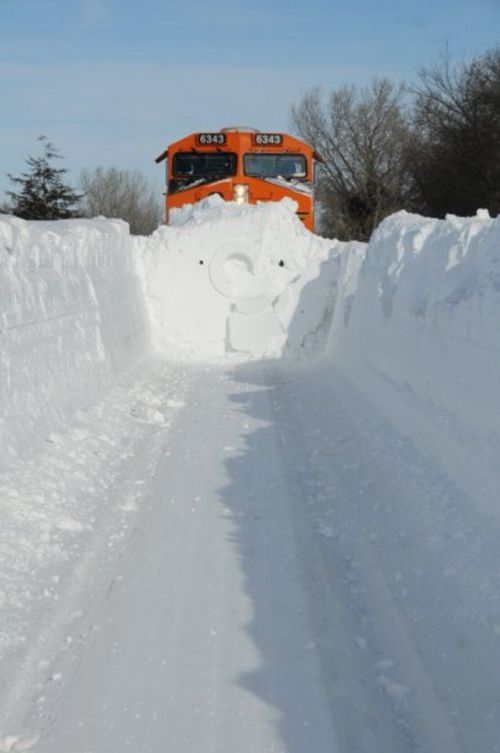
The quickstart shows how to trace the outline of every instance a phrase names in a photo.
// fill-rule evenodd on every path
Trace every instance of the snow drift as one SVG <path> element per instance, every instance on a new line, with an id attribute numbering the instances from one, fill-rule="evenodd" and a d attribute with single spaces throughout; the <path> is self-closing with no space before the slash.
<path id="1" fill-rule="evenodd" d="M 428 451 L 436 456 L 478 496 L 478 489 L 484 490 L 484 500 L 498 497 L 498 480 L 495 469 L 499 447 L 500 408 L 500 340 L 498 326 L 500 319 L 500 221 L 480 211 L 474 219 L 450 216 L 445 220 L 433 220 L 401 212 L 385 220 L 377 230 L 367 248 L 350 249 L 343 257 L 339 292 L 327 349 L 334 362 L 378 405 L 382 412 Z"/>
<path id="2" fill-rule="evenodd" d="M 0 469 L 16 456 L 33 447 L 36 441 L 64 422 L 78 407 L 93 399 L 95 393 L 111 383 L 111 377 L 135 361 L 144 353 L 148 343 L 148 324 L 127 227 L 124 222 L 100 220 L 86 221 L 28 222 L 9 217 L 0 219 Z"/>
<path id="3" fill-rule="evenodd" d="M 338 366 L 396 421 L 404 415 L 427 434 L 432 431 L 450 436 L 457 421 L 487 442 L 488 433 L 496 436 L 500 422 L 500 346 L 497 328 L 500 312 L 500 221 L 485 216 L 441 221 L 400 213 L 382 223 L 369 245 L 324 240 L 308 232 L 296 217 L 293 201 L 253 206 L 237 206 L 212 197 L 201 204 L 178 211 L 171 226 L 162 228 L 148 238 L 132 238 L 123 222 L 105 220 L 28 223 L 10 217 L 0 220 L 0 467 L 45 436 L 111 381 L 111 377 L 142 357 L 151 347 L 170 358 L 232 360 L 320 355 L 325 350 Z M 424 415 L 431 421 L 424 430 Z M 398 399 L 405 408 L 395 409 Z"/>
<path id="4" fill-rule="evenodd" d="M 173 213 L 172 225 L 159 230 L 149 239 L 138 239 L 144 261 L 143 279 L 153 327 L 154 344 L 159 351 L 187 359 L 251 358 L 311 355 L 322 349 L 332 316 L 342 248 L 347 244 L 320 238 L 307 231 L 295 215 L 296 205 L 290 200 L 253 206 L 238 206 L 214 196 L 195 206 L 188 206 Z"/>
<path id="5" fill-rule="evenodd" d="M 294 202 L 238 207 L 213 196 L 199 205 L 179 210 L 173 226 L 161 228 L 149 238 L 130 237 L 126 223 L 101 219 L 44 223 L 8 218 L 0 220 L 0 469 L 36 445 L 111 382 L 113 377 L 150 351 L 150 338 L 156 351 L 172 359 L 239 359 L 309 355 L 322 351 L 331 320 L 343 244 L 313 236 L 296 217 Z"/>
<path id="6" fill-rule="evenodd" d="M 369 246 L 322 241 L 303 230 L 290 204 L 240 208 L 213 201 L 178 213 L 176 224 L 148 238 L 131 239 L 123 223 L 103 221 L 47 223 L 0 221 L 0 465 L 5 466 L 47 436 L 46 450 L 0 473 L 0 508 L 3 518 L 0 554 L 0 657 L 4 682 L 0 692 L 0 750 L 36 748 L 68 751 L 68 742 L 52 745 L 52 731 L 74 738 L 75 727 L 91 717 L 82 735 L 94 735 L 97 720 L 111 742 L 166 733 L 145 714 L 127 714 L 131 727 L 121 723 L 130 695 L 117 693 L 116 677 L 135 678 L 138 656 L 146 659 L 137 684 L 176 717 L 178 707 L 190 731 L 200 683 L 186 684 L 186 644 L 193 678 L 212 672 L 213 656 L 223 661 L 227 698 L 235 698 L 235 677 L 247 703 L 264 687 L 258 707 L 272 714 L 273 749 L 319 728 L 304 722 L 304 697 L 315 715 L 319 706 L 307 683 L 325 667 L 344 740 L 359 738 L 366 750 L 407 748 L 445 751 L 493 749 L 498 739 L 496 674 L 490 670 L 500 634 L 498 573 L 499 412 L 500 221 L 484 217 L 436 221 L 401 213 L 383 222 Z M 314 369 L 261 364 L 225 369 L 145 359 L 152 343 L 170 358 L 227 360 L 327 354 Z M 162 667 L 165 645 L 171 651 L 173 683 L 184 688 L 179 707 L 172 706 Z M 114 388 L 75 417 L 68 432 L 54 433 L 77 409 L 101 394 L 108 383 Z M 234 635 L 213 628 L 213 614 L 234 616 Z M 304 683 L 290 657 L 314 655 L 322 662 L 305 665 Z M 182 587 L 196 582 L 214 606 L 195 621 L 202 591 Z M 236 587 L 230 602 L 219 601 L 221 574 Z M 148 503 L 133 547 L 127 539 L 139 510 Z M 296 598 L 298 575 L 311 598 L 312 612 Z M 290 693 L 280 668 L 287 670 L 306 695 Z M 197 576 L 212 559 L 217 565 L 206 583 Z M 140 368 L 117 380 L 115 376 L 136 360 Z M 175 625 L 195 626 L 188 643 Z M 206 703 L 206 729 L 215 730 L 211 706 Z M 265 729 L 267 718 L 258 712 L 251 728 Z M 227 717 L 218 720 L 221 739 L 227 741 Z M 102 675 L 102 657 L 113 656 L 109 673 Z M 23 728 L 32 702 L 36 724 Z M 240 645 L 252 651 L 242 671 Z M 103 624 L 101 643 L 90 635 Z M 325 728 L 325 749 L 333 749 Z M 279 606 L 270 620 L 269 603 Z M 129 612 L 134 599 L 144 606 Z"/>

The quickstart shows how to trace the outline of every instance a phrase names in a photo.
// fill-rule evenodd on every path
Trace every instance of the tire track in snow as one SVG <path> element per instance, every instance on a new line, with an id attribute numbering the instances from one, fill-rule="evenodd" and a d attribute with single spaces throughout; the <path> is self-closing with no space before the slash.
<path id="1" fill-rule="evenodd" d="M 287 373 L 287 369 L 277 368 L 266 379 L 277 386 L 274 399 L 276 422 L 283 438 L 284 462 L 289 464 L 294 484 L 302 488 L 301 500 L 292 489 L 290 498 L 295 506 L 294 522 L 297 541 L 306 565 L 305 577 L 311 597 L 310 608 L 315 620 L 325 666 L 333 674 L 341 672 L 345 686 L 339 689 L 335 682 L 331 697 L 332 711 L 343 750 L 371 753 L 375 750 L 400 752 L 422 750 L 434 753 L 456 753 L 461 750 L 451 719 L 420 656 L 407 619 L 394 603 L 390 590 L 367 537 L 356 522 L 350 495 L 373 484 L 372 467 L 367 478 L 359 458 L 360 446 L 370 439 L 356 434 L 359 429 L 349 415 L 356 416 L 356 405 L 338 403 L 345 397 L 328 388 L 328 381 L 335 378 L 331 371 L 301 369 Z M 371 709 L 380 720 L 375 735 L 361 725 L 350 729 L 361 710 Z M 339 472 L 339 461 L 356 479 L 356 488 L 347 489 Z M 373 494 L 388 491 L 387 482 L 379 477 Z M 340 719 L 337 710 L 345 706 L 356 709 L 349 722 L 349 712 Z M 340 455 L 335 451 L 340 442 L 346 449 Z M 361 636 L 371 634 L 370 642 Z M 392 720 L 393 732 L 386 726 Z"/>

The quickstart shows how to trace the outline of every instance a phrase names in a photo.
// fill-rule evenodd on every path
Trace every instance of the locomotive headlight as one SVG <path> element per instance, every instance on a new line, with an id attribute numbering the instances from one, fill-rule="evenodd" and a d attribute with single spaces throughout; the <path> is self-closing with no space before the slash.
<path id="1" fill-rule="evenodd" d="M 249 192 L 248 185 L 242 184 L 236 184 L 233 189 L 233 197 L 234 201 L 238 204 L 243 204 L 248 202 L 249 198 Z"/>

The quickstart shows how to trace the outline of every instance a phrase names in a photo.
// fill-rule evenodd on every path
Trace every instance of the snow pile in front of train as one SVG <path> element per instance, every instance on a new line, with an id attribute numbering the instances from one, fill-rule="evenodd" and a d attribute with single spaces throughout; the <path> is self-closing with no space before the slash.
<path id="1" fill-rule="evenodd" d="M 161 352 L 193 359 L 228 359 L 311 355 L 322 350 L 331 320 L 340 265 L 340 254 L 345 244 L 321 238 L 310 233 L 297 218 L 295 203 L 291 200 L 254 206 L 226 203 L 216 195 L 194 206 L 190 205 L 173 212 L 171 226 L 161 228 L 150 238 L 136 240 L 141 245 L 144 285 L 152 322 L 154 344 Z"/>

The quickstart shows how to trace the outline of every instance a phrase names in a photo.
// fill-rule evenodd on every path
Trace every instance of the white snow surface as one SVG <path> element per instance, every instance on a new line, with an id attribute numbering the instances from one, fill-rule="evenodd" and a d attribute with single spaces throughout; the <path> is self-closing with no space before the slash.
<path id="1" fill-rule="evenodd" d="M 149 335 L 144 300 L 135 267 L 128 229 L 124 222 L 100 220 L 87 221 L 25 222 L 19 219 L 0 216 L 0 470 L 56 427 L 62 425 L 74 413 L 75 407 L 91 401 L 95 393 L 112 383 L 114 376 L 139 359 L 148 347 Z"/>
<path id="2" fill-rule="evenodd" d="M 179 211 L 172 225 L 147 238 L 131 238 L 124 223 L 103 220 L 37 223 L 0 218 L 0 751 L 34 750 L 38 753 L 115 753 L 119 751 L 245 753 L 494 753 L 500 751 L 499 680 L 496 658 L 500 653 L 500 468 L 500 221 L 478 211 L 478 217 L 432 220 L 401 213 L 385 220 L 369 244 L 331 242 L 308 233 L 297 219 L 293 203 L 240 207 L 214 199 Z"/>
<path id="3" fill-rule="evenodd" d="M 172 213 L 172 225 L 159 230 L 150 238 L 137 240 L 144 262 L 143 279 L 153 327 L 154 344 L 159 351 L 190 360 L 218 360 L 309 355 L 321 349 L 330 323 L 338 278 L 341 250 L 349 245 L 317 237 L 306 230 L 295 214 L 296 204 L 288 198 L 277 204 L 267 203 L 251 206 L 227 203 L 214 195 L 194 206 L 189 205 Z"/>
<path id="4" fill-rule="evenodd" d="M 443 220 L 431 220 L 403 212 L 386 219 L 377 230 L 368 247 L 349 250 L 344 256 L 335 314 L 327 349 L 333 361 L 380 407 L 381 411 L 424 448 L 440 458 L 449 471 L 471 494 L 484 511 L 496 516 L 500 513 L 498 475 L 500 412 L 500 219 L 490 219 L 486 212 L 479 211 L 477 217 L 467 219 L 450 216 Z"/>

